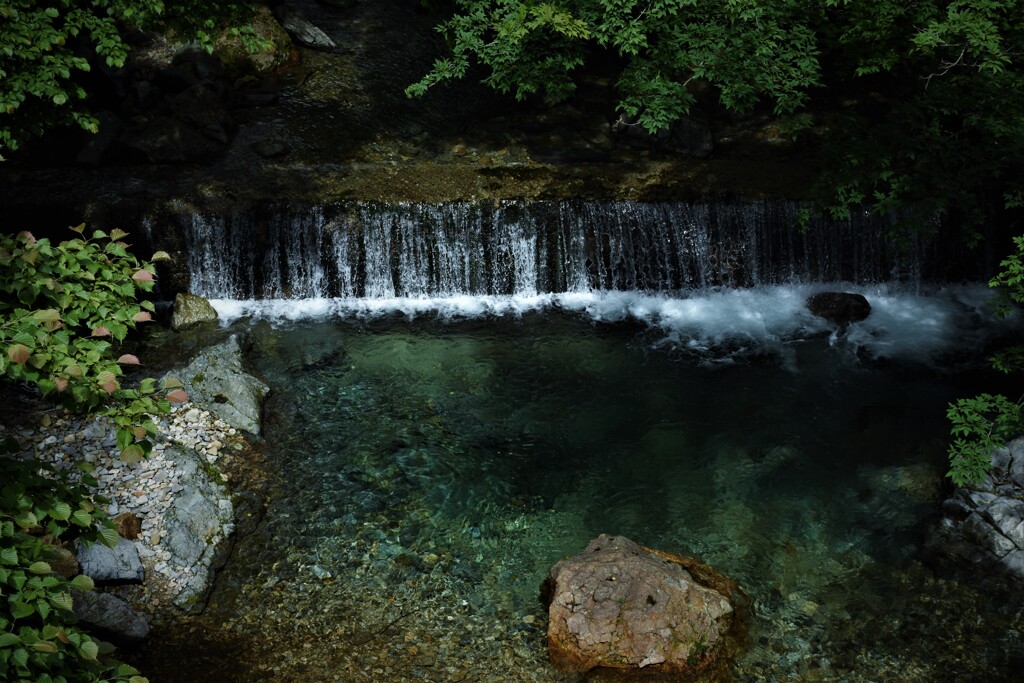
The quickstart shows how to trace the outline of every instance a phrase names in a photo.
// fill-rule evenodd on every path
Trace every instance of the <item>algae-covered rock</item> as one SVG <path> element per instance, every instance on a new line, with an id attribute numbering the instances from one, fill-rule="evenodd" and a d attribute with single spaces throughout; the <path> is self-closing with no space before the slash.
<path id="1" fill-rule="evenodd" d="M 180 477 L 179 482 L 183 488 L 177 495 L 164 517 L 166 534 L 165 543 L 171 555 L 168 564 L 179 569 L 184 582 L 174 599 L 176 605 L 191 613 L 201 612 L 205 605 L 207 596 L 212 588 L 215 570 L 220 568 L 227 556 L 233 525 L 234 511 L 226 488 L 213 471 L 207 468 L 195 452 L 171 447 L 165 456 L 173 460 Z"/>
<path id="2" fill-rule="evenodd" d="M 171 327 L 176 331 L 181 330 L 199 323 L 216 320 L 218 316 L 217 312 L 205 298 L 189 293 L 178 293 L 175 298 L 172 314 Z"/>
<path id="3" fill-rule="evenodd" d="M 256 434 L 260 433 L 260 416 L 263 398 L 269 393 L 269 387 L 259 379 L 245 372 L 242 367 L 241 357 L 242 352 L 236 335 L 232 335 L 227 341 L 205 349 L 183 369 L 168 374 L 181 382 L 192 401 L 204 405 L 214 415 L 237 429 Z"/>

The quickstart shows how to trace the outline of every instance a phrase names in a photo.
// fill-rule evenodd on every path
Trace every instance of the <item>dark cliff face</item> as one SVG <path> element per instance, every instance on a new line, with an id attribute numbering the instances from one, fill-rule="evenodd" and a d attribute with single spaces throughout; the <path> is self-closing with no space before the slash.
<path id="1" fill-rule="evenodd" d="M 240 77 L 203 53 L 170 50 L 158 41 L 139 51 L 147 57 L 128 70 L 111 75 L 96 108 L 102 112 L 100 136 L 53 135 L 0 166 L 0 214 L 6 226 L 64 225 L 84 219 L 101 224 L 176 198 L 213 211 L 232 211 L 260 201 L 330 202 L 351 200 L 432 202 L 486 199 L 631 199 L 653 201 L 694 201 L 710 198 L 807 197 L 814 173 L 803 150 L 782 139 L 768 116 L 752 115 L 741 121 L 723 117 L 709 106 L 661 136 L 650 136 L 617 124 L 611 80 L 597 71 L 585 79 L 574 99 L 551 108 L 540 102 L 519 103 L 489 91 L 472 77 L 453 85 L 437 86 L 421 99 L 407 99 L 402 90 L 426 71 L 444 47 L 433 27 L 438 19 L 405 0 L 359 3 L 344 10 L 308 0 L 294 0 L 283 5 L 320 28 L 336 46 L 322 50 L 300 46 L 275 69 L 261 75 Z"/>

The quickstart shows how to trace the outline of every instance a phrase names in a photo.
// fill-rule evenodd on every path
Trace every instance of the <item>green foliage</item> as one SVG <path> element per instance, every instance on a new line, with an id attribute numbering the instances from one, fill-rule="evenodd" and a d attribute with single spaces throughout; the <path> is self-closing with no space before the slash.
<path id="1" fill-rule="evenodd" d="M 124 231 L 95 231 L 86 238 L 84 226 L 70 228 L 80 235 L 56 245 L 25 232 L 0 236 L 0 379 L 34 384 L 44 396 L 58 397 L 69 409 L 107 414 L 117 426 L 117 443 L 122 459 L 131 464 L 148 454 L 156 427 L 150 415 L 168 412 L 170 400 L 186 400 L 179 388 L 159 398 L 154 379 L 143 379 L 137 388 L 125 387 L 122 366 L 140 364 L 130 353 L 115 357 L 114 347 L 140 322 L 151 320 L 152 303 L 137 298 L 154 287 L 154 266 L 131 255 Z M 0 679 L 34 681 L 122 681 L 146 683 L 135 669 L 101 656 L 101 645 L 74 624 L 72 589 L 92 590 L 91 580 L 83 575 L 68 579 L 56 574 L 51 563 L 59 543 L 76 539 L 116 546 L 118 534 L 92 497 L 84 486 L 97 487 L 89 464 L 81 463 L 81 484 L 69 484 L 55 472 L 36 463 L 0 458 L 3 475 L 0 485 Z M 153 260 L 168 258 L 158 251 Z"/>
<path id="2" fill-rule="evenodd" d="M 116 229 L 109 235 L 100 230 L 85 238 L 83 225 L 71 229 L 83 236 L 53 246 L 48 239 L 37 240 L 25 231 L 16 236 L 0 236 L 0 368 L 0 379 L 30 382 L 45 395 L 58 397 L 68 409 L 108 414 L 117 426 L 119 451 L 125 461 L 136 461 L 151 450 L 149 438 L 157 429 L 149 415 L 169 412 L 168 400 L 158 396 L 155 380 L 147 379 L 134 388 L 122 386 L 122 366 L 140 364 L 130 353 L 114 357 L 114 343 L 121 342 L 137 323 L 151 320 L 152 302 L 136 298 L 154 287 L 154 265 L 138 261 L 122 240 L 128 234 Z M 168 258 L 165 253 L 157 253 L 154 260 Z"/>
<path id="3" fill-rule="evenodd" d="M 54 566 L 59 544 L 78 538 L 86 542 L 102 542 L 116 546 L 118 537 L 113 525 L 95 505 L 84 486 L 69 484 L 53 471 L 33 463 L 9 460 L 0 456 L 0 468 L 4 473 L 0 490 L 0 680 L 65 682 L 122 681 L 129 683 L 147 683 L 136 669 L 108 658 L 110 646 L 94 639 L 79 627 L 71 611 L 74 600 L 72 589 L 85 592 L 93 589 L 92 580 L 83 574 L 67 578 L 55 572 Z M 82 483 L 96 486 L 95 480 L 86 473 Z"/>
<path id="4" fill-rule="evenodd" d="M 602 0 L 598 2 L 571 0 L 538 3 L 516 0 L 456 0 L 461 12 L 437 28 L 447 37 L 453 56 L 435 62 L 433 70 L 406 92 L 418 96 L 437 83 L 465 76 L 473 59 L 490 71 L 483 82 L 501 92 L 513 92 L 518 100 L 539 92 L 550 102 L 566 99 L 576 88 L 571 76 L 595 48 L 615 54 L 626 63 L 616 84 L 621 96 L 619 108 L 624 115 L 652 132 L 662 129 L 687 112 L 695 100 L 688 85 L 698 78 L 715 86 L 725 107 L 740 111 L 748 109 L 762 96 L 769 96 L 778 112 L 792 112 L 807 101 L 806 89 L 820 83 L 818 52 L 811 22 L 819 13 L 794 2 L 737 2 L 730 0 L 697 3 L 690 0 Z"/>
<path id="5" fill-rule="evenodd" d="M 947 417 L 952 424 L 951 433 L 953 440 L 949 449 L 950 467 L 948 475 L 956 485 L 961 486 L 982 481 L 991 467 L 991 455 L 994 450 L 1004 446 L 1006 442 L 1024 431 L 1024 418 L 1021 404 L 1010 400 L 1001 395 L 981 394 L 971 398 L 962 398 L 951 404 L 947 412 Z"/>
<path id="6" fill-rule="evenodd" d="M 794 131 L 815 129 L 814 145 L 823 149 L 819 193 L 834 215 L 843 216 L 868 204 L 878 215 L 913 204 L 908 226 L 927 230 L 939 216 L 950 216 L 963 225 L 970 243 L 992 210 L 1024 203 L 1024 83 L 1020 62 L 1024 51 L 1024 9 L 1019 0 L 929 0 L 911 3 L 900 0 L 799 2 L 792 0 L 611 0 L 456 0 L 457 13 L 439 26 L 452 52 L 406 92 L 419 96 L 438 83 L 466 76 L 473 61 L 487 72 L 483 83 L 521 99 L 537 93 L 554 102 L 570 96 L 585 61 L 603 55 L 620 64 L 616 85 L 623 119 L 656 133 L 689 112 L 696 102 L 696 88 L 710 86 L 726 109 L 743 112 L 761 103 L 770 104 Z M 800 111 L 817 102 L 824 104 L 823 118 L 814 121 Z"/>
<path id="7" fill-rule="evenodd" d="M 241 38 L 244 46 L 253 51 L 266 48 L 266 44 L 247 22 L 250 10 L 246 2 L 205 2 L 201 0 L 184 0 L 167 4 L 162 0 L 4 0 L 0 5 L 0 151 L 16 151 L 21 143 L 57 126 L 72 125 L 96 133 L 98 123 L 87 107 L 88 92 L 81 77 L 99 64 L 115 68 L 124 66 L 130 50 L 123 37 L 125 28 L 129 26 L 172 30 L 185 41 L 198 40 L 208 51 L 220 29 L 225 28 Z"/>
<path id="8" fill-rule="evenodd" d="M 1024 433 L 1024 396 L 1014 401 L 1002 395 L 981 394 L 972 398 L 959 399 L 948 407 L 947 417 L 952 423 L 951 434 L 953 438 L 948 452 L 950 463 L 949 477 L 959 486 L 981 482 L 990 470 L 992 451 L 1005 445 L 1007 441 Z M 1015 306 L 1024 303 L 1024 236 L 1014 238 L 1015 251 L 1000 264 L 1002 269 L 988 284 L 999 290 L 993 304 L 998 315 L 1007 316 L 1014 312 Z M 1005 373 L 1024 372 L 1024 346 L 1014 346 L 996 353 L 991 360 L 994 368 Z"/>

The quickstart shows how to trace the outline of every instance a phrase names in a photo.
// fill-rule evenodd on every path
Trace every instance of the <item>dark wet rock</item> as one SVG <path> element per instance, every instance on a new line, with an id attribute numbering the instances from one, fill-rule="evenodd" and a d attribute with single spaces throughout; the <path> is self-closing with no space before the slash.
<path id="1" fill-rule="evenodd" d="M 687 677 L 712 667 L 724 650 L 724 643 L 733 627 L 735 611 L 728 594 L 741 595 L 733 583 L 695 560 L 648 549 L 627 539 L 604 534 L 590 542 L 582 553 L 559 562 L 551 568 L 545 586 L 549 604 L 548 647 L 552 665 L 565 672 L 582 672 L 605 668 L 623 671 L 645 670 L 647 674 Z"/>
<path id="2" fill-rule="evenodd" d="M 172 459 L 181 475 L 180 484 L 185 488 L 177 495 L 165 516 L 166 546 L 171 554 L 170 565 L 191 569 L 191 573 L 182 574 L 188 578 L 174 600 L 175 604 L 191 613 L 201 612 L 213 584 L 214 573 L 223 563 L 230 548 L 230 534 L 233 530 L 234 510 L 223 484 L 214 473 L 208 470 L 195 452 L 177 448 L 170 448 L 165 451 L 167 459 Z"/>
<path id="3" fill-rule="evenodd" d="M 287 155 L 291 149 L 284 137 L 272 136 L 265 139 L 253 142 L 251 146 L 256 153 L 265 158 L 277 158 Z"/>
<path id="4" fill-rule="evenodd" d="M 98 583 L 111 583 L 142 582 L 145 573 L 135 543 L 125 539 L 121 539 L 114 549 L 100 543 L 87 544 L 79 543 L 77 557 L 81 573 L 88 575 Z"/>
<path id="5" fill-rule="evenodd" d="M 175 298 L 172 314 L 171 327 L 176 331 L 181 330 L 196 324 L 216 320 L 219 316 L 207 299 L 190 293 L 178 293 Z"/>
<path id="6" fill-rule="evenodd" d="M 332 39 L 322 30 L 300 14 L 284 7 L 280 7 L 277 14 L 283 27 L 295 41 L 304 46 L 317 49 L 332 49 L 337 46 Z"/>
<path id="7" fill-rule="evenodd" d="M 207 136 L 222 143 L 228 143 L 229 134 L 234 128 L 234 124 L 218 94 L 208 85 L 199 83 L 168 99 L 169 107 L 175 118 L 194 127 Z"/>
<path id="8" fill-rule="evenodd" d="M 714 150 L 714 137 L 710 129 L 706 125 L 691 119 L 681 119 L 667 128 L 652 134 L 642 127 L 637 121 L 620 118 L 611 128 L 617 134 L 622 142 L 629 146 L 669 152 L 703 159 L 709 157 Z"/>
<path id="9" fill-rule="evenodd" d="M 192 401 L 204 405 L 212 414 L 238 429 L 256 434 L 260 434 L 260 419 L 263 400 L 269 392 L 269 387 L 261 380 L 245 372 L 242 367 L 242 354 L 237 335 L 231 335 L 227 341 L 205 349 L 184 369 L 168 374 L 181 382 Z"/>
<path id="10" fill-rule="evenodd" d="M 843 327 L 851 323 L 866 319 L 871 314 L 871 306 L 863 295 L 855 293 L 833 292 L 823 292 L 811 296 L 807 301 L 807 307 L 812 314 L 823 318 L 836 325 Z"/>
<path id="11" fill-rule="evenodd" d="M 329 7 L 339 9 L 348 9 L 358 5 L 358 0 L 317 0 L 319 4 Z"/>
<path id="12" fill-rule="evenodd" d="M 90 591 L 85 592 L 73 591 L 73 611 L 78 619 L 118 639 L 130 641 L 141 641 L 149 635 L 149 625 L 145 615 L 135 610 L 122 599 L 112 594 Z"/>
<path id="13" fill-rule="evenodd" d="M 972 568 L 969 572 L 978 578 L 978 569 L 986 576 L 981 576 L 982 581 L 1017 588 L 1024 587 L 1024 437 L 1011 442 L 993 454 L 991 471 L 984 481 L 976 486 L 960 487 L 942 504 L 943 518 L 928 540 L 928 551 L 941 562 L 948 563 L 961 571 L 966 566 Z"/>
<path id="14" fill-rule="evenodd" d="M 152 119 L 143 119 L 132 124 L 120 138 L 121 145 L 132 155 L 140 157 L 151 163 L 178 163 L 203 160 L 218 156 L 223 150 L 223 144 L 203 134 L 193 126 L 170 116 L 159 116 Z"/>

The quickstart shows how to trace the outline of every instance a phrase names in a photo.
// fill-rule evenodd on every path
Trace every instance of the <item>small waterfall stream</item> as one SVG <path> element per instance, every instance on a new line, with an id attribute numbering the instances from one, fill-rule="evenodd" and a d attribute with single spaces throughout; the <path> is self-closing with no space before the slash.
<path id="1" fill-rule="evenodd" d="M 887 238 L 888 222 L 864 215 L 841 221 L 809 219 L 803 230 L 798 229 L 805 206 L 795 202 L 769 201 L 740 204 L 650 204 L 631 202 L 535 202 L 505 201 L 496 203 L 388 204 L 360 203 L 299 208 L 284 206 L 229 216 L 194 214 L 184 218 L 192 290 L 208 298 L 227 299 L 448 297 L 462 295 L 529 295 L 600 290 L 674 292 L 718 286 L 736 287 L 842 281 L 862 283 L 918 281 L 928 246 L 919 240 L 900 248 Z"/>

